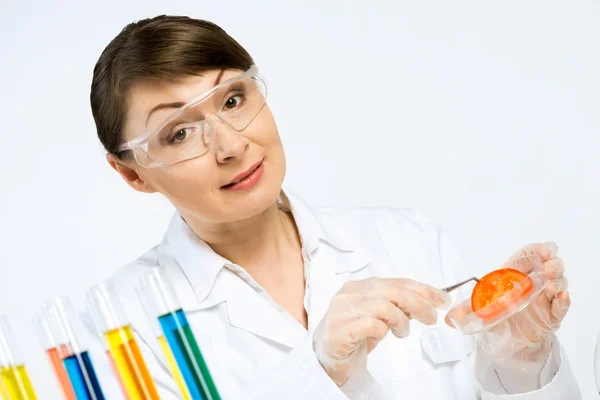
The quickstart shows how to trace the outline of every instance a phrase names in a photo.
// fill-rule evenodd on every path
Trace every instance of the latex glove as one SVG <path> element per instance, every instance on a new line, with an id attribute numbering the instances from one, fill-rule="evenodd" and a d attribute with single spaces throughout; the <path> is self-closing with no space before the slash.
<path id="1" fill-rule="evenodd" d="M 313 336 L 315 353 L 321 365 L 333 381 L 351 398 L 369 398 L 369 381 L 373 381 L 367 370 L 367 356 L 387 334 L 390 329 L 397 338 L 404 338 L 410 334 L 410 319 L 414 318 L 427 325 L 434 325 L 437 320 L 437 307 L 447 306 L 451 303 L 448 294 L 434 287 L 407 279 L 368 278 L 364 280 L 347 282 L 334 297 L 327 312 L 317 327 Z"/>
<path id="2" fill-rule="evenodd" d="M 542 258 L 543 263 L 542 268 L 550 280 L 544 290 L 529 304 L 521 311 L 490 329 L 477 334 L 479 347 L 494 360 L 501 363 L 518 361 L 535 362 L 544 361 L 550 353 L 550 335 L 558 329 L 570 306 L 570 298 L 567 290 L 567 280 L 564 276 L 564 262 L 557 257 L 558 247 L 554 242 L 540 244 L 530 244 L 515 253 L 507 262 L 504 267 L 510 267 L 515 268 L 513 261 L 523 256 L 537 254 Z M 531 272 L 532 263 L 518 263 L 517 268 L 526 273 Z M 445 321 L 452 327 L 453 325 L 447 316 Z"/>

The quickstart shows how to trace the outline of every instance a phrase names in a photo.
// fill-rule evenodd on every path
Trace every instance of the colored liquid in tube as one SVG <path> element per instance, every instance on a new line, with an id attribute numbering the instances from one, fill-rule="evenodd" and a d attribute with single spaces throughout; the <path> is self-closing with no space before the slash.
<path id="1" fill-rule="evenodd" d="M 158 319 L 170 348 L 188 389 L 193 399 L 212 400 L 221 399 L 216 388 L 192 331 L 185 314 L 182 310 L 178 311 L 164 315 Z"/>
<path id="2" fill-rule="evenodd" d="M 126 326 L 121 328 L 111 330 L 105 333 L 105 337 L 111 357 L 112 361 L 127 395 L 130 400 L 158 400 L 159 396 L 150 373 L 144 360 L 140 349 L 134 338 L 132 330 L 130 326 Z"/>
<path id="3" fill-rule="evenodd" d="M 28 374 L 24 365 L 18 365 L 20 366 L 0 367 L 0 380 L 3 382 L 0 385 L 3 391 L 2 395 L 8 400 L 37 400 L 37 398 Z"/>
<path id="4" fill-rule="evenodd" d="M 58 348 L 48 349 L 46 353 L 49 359 L 54 372 L 63 392 L 65 399 L 70 400 L 77 400 L 70 381 L 61 356 L 64 353 Z"/>
<path id="5" fill-rule="evenodd" d="M 185 400 L 193 400 L 187 388 L 180 370 L 166 340 L 164 336 L 160 336 L 158 339 L 159 345 L 166 359 L 168 367 L 179 389 L 181 394 Z"/>
<path id="6" fill-rule="evenodd" d="M 66 357 L 63 361 L 74 391 L 78 400 L 105 400 L 105 398 L 102 391 L 94 368 L 88 353 L 84 352 Z"/>
<path id="7" fill-rule="evenodd" d="M 127 394 L 124 384 L 119 374 L 114 361 L 111 354 L 110 353 L 107 349 L 106 354 L 107 358 L 108 358 L 111 369 L 118 382 L 122 393 L 125 395 Z"/>

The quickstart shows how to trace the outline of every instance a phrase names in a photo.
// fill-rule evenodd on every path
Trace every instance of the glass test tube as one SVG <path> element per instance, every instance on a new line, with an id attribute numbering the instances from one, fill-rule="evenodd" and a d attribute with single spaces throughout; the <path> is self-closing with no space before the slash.
<path id="1" fill-rule="evenodd" d="M 165 357 L 167 364 L 167 366 L 184 400 L 193 400 L 188 390 L 181 371 L 169 346 L 164 335 L 161 327 L 157 318 L 151 314 L 146 303 L 142 301 L 141 303 L 149 323 L 154 334 Z M 141 293 L 141 289 L 138 285 L 137 289 L 139 299 L 145 298 L 145 295 Z"/>
<path id="2" fill-rule="evenodd" d="M 103 336 L 108 352 L 109 357 L 120 380 L 126 396 L 129 400 L 158 400 L 159 396 L 156 387 L 145 362 L 138 344 L 134 337 L 133 330 L 113 287 L 107 282 L 92 287 L 86 293 L 86 303 L 97 328 Z"/>
<path id="3" fill-rule="evenodd" d="M 169 348 L 170 349 L 190 395 L 193 399 L 212 400 L 221 400 L 218 392 L 185 314 L 165 275 L 156 267 L 152 272 L 141 276 L 138 282 L 137 289 L 141 302 L 146 305 L 150 318 L 157 318 Z"/>
<path id="4" fill-rule="evenodd" d="M 38 336 L 38 338 L 42 345 L 53 369 L 54 373 L 63 392 L 65 399 L 70 400 L 77 400 L 66 370 L 63 364 L 63 359 L 66 355 L 67 343 L 60 344 L 51 327 L 48 315 L 42 312 L 35 314 L 32 321 Z"/>
<path id="5" fill-rule="evenodd" d="M 114 376 L 118 384 L 122 394 L 126 397 L 127 392 L 124 385 L 122 380 L 120 377 L 114 361 L 111 355 L 108 345 L 105 340 L 103 340 L 104 336 L 100 327 L 100 323 L 96 319 L 97 317 L 90 313 L 91 320 L 92 318 L 93 327 L 98 335 L 102 345 L 103 350 L 107 358 L 109 365 Z"/>
<path id="6" fill-rule="evenodd" d="M 89 353 L 81 340 L 80 327 L 78 321 L 68 298 L 64 297 L 57 297 L 47 303 L 47 311 L 56 330 L 59 342 L 66 344 L 63 362 L 76 396 L 77 400 L 106 400 L 102 390 Z"/>
<path id="7" fill-rule="evenodd" d="M 0 315 L 0 393 L 2 398 L 6 400 L 38 400 L 23 361 L 20 357 L 7 317 L 4 315 Z"/>

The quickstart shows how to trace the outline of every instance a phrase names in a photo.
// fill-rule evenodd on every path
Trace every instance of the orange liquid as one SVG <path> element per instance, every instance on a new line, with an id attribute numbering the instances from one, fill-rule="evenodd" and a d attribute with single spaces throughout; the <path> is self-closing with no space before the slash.
<path id="1" fill-rule="evenodd" d="M 105 333 L 105 338 L 108 346 L 112 361 L 127 395 L 130 400 L 159 400 L 160 398 L 152 378 L 143 357 L 140 349 L 134 338 L 132 329 L 129 325 L 121 328 L 112 330 Z"/>
<path id="2" fill-rule="evenodd" d="M 57 379 L 63 391 L 66 400 L 77 400 L 71 384 L 70 380 L 66 371 L 63 364 L 61 354 L 59 354 L 59 349 L 55 348 L 47 350 L 47 355 L 50 360 L 52 366 L 55 373 Z"/>

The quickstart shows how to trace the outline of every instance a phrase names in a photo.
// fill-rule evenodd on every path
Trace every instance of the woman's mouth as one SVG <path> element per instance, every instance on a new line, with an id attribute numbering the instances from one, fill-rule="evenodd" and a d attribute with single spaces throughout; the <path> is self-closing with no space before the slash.
<path id="1" fill-rule="evenodd" d="M 262 160 L 252 166 L 247 170 L 239 174 L 228 184 L 221 187 L 222 190 L 241 191 L 249 188 L 253 186 L 259 180 L 262 175 L 264 170 L 264 165 Z"/>

